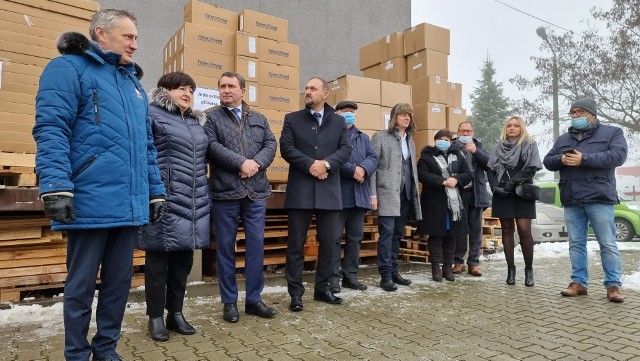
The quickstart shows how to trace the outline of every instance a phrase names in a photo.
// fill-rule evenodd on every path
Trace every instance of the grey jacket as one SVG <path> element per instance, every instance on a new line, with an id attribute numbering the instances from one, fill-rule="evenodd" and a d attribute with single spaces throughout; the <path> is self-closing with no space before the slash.
<path id="1" fill-rule="evenodd" d="M 371 141 L 373 149 L 379 156 L 379 162 L 378 169 L 371 175 L 371 196 L 377 196 L 378 202 L 378 216 L 400 216 L 400 201 L 402 169 L 402 152 L 400 140 L 400 136 L 397 130 L 393 133 L 390 133 L 386 130 L 381 130 L 374 134 Z M 414 185 L 414 190 L 412 198 L 413 214 L 409 219 L 422 220 L 421 203 L 420 205 L 415 143 L 411 137 L 411 135 L 407 135 L 411 157 L 412 167 L 412 173 Z"/>
<path id="2" fill-rule="evenodd" d="M 209 184 L 212 200 L 229 200 L 247 197 L 253 200 L 266 199 L 271 195 L 271 189 L 265 171 L 274 159 L 277 147 L 277 143 L 265 116 L 250 109 L 247 104 L 243 101 L 241 123 L 237 123 L 233 114 L 225 107 L 219 106 L 206 110 L 207 118 L 204 128 L 209 140 L 207 157 L 210 162 L 210 171 Z M 241 178 L 239 174 L 241 166 L 246 159 L 252 159 L 260 165 L 260 170 L 254 176 L 247 178 Z"/>

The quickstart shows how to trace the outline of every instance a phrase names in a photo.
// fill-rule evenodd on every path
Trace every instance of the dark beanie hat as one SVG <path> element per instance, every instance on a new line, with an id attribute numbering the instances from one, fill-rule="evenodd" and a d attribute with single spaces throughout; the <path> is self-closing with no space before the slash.
<path id="1" fill-rule="evenodd" d="M 577 100 L 571 105 L 571 109 L 578 108 L 584 109 L 585 110 L 592 114 L 597 116 L 597 106 L 595 102 L 592 98 L 584 98 Z"/>
<path id="2" fill-rule="evenodd" d="M 355 102 L 351 101 L 341 101 L 335 106 L 335 110 L 341 110 L 345 108 L 351 108 L 355 110 L 359 109 L 358 108 L 357 104 Z"/>

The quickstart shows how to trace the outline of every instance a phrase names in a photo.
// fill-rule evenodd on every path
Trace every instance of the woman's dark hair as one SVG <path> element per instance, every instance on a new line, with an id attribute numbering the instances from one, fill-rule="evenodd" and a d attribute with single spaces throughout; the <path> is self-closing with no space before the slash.
<path id="1" fill-rule="evenodd" d="M 434 141 L 439 139 L 443 137 L 446 137 L 450 139 L 448 140 L 452 140 L 453 136 L 453 132 L 447 129 L 440 129 L 442 130 L 437 131 L 434 136 Z"/>
<path id="2" fill-rule="evenodd" d="M 196 84 L 194 80 L 190 76 L 185 73 L 181 72 L 172 72 L 164 75 L 158 80 L 157 87 L 164 88 L 168 90 L 173 90 L 178 88 L 182 86 L 191 86 L 192 90 L 196 90 Z"/>

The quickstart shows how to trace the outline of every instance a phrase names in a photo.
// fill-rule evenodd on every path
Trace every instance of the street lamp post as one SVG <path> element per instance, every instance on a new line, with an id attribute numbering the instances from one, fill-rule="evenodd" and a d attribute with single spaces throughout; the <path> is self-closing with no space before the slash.
<path id="1" fill-rule="evenodd" d="M 552 134 L 554 143 L 559 135 L 559 120 L 558 97 L 558 73 L 557 60 L 556 53 L 553 47 L 548 38 L 545 28 L 541 26 L 536 29 L 537 35 L 545 41 L 549 47 L 551 51 L 553 56 L 552 79 L 552 90 L 553 112 L 553 132 Z M 559 174 L 556 170 L 554 173 L 554 180 L 559 180 Z"/>

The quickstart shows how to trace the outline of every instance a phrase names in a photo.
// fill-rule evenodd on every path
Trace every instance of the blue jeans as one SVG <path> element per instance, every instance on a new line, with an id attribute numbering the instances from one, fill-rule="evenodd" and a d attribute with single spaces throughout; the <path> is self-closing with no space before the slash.
<path id="1" fill-rule="evenodd" d="M 600 253 L 604 274 L 604 288 L 614 285 L 621 286 L 621 262 L 615 236 L 615 231 L 613 205 L 598 203 L 590 203 L 579 206 L 565 206 L 564 211 L 565 219 L 569 235 L 569 250 L 572 267 L 572 280 L 587 288 L 589 279 L 588 272 L 588 255 L 586 246 L 588 226 L 589 222 L 593 229 L 600 248 Z"/>

